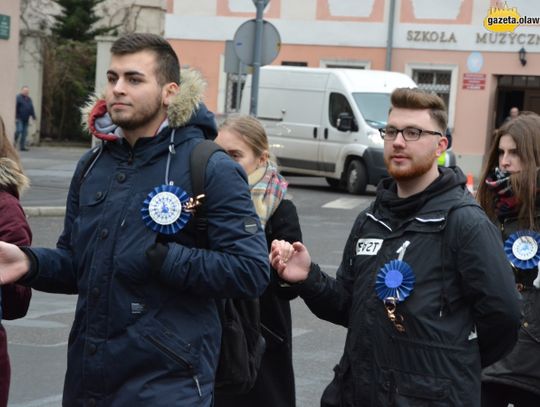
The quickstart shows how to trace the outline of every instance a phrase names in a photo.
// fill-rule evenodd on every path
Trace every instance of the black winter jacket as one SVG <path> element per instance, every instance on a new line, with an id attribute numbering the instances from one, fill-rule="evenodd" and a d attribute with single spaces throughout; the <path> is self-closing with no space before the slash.
<path id="1" fill-rule="evenodd" d="M 329 277 L 313 264 L 308 279 L 297 288 L 310 309 L 321 318 L 348 327 L 348 332 L 343 356 L 335 371 L 335 377 L 323 395 L 321 406 L 480 406 L 480 367 L 494 362 L 510 351 L 516 341 L 520 318 L 519 295 L 512 283 L 513 275 L 504 254 L 498 232 L 465 188 L 465 177 L 458 168 L 440 168 L 440 177 L 421 193 L 404 199 L 397 198 L 395 181 L 384 179 L 379 186 L 374 204 L 359 215 L 350 233 L 336 279 Z M 403 258 L 411 267 L 416 277 L 414 289 L 407 299 L 397 305 L 397 313 L 403 317 L 405 332 L 400 333 L 389 319 L 382 301 L 377 297 L 374 287 L 378 271 L 388 262 L 398 258 L 396 251 L 407 239 L 410 243 Z"/>
<path id="2" fill-rule="evenodd" d="M 518 341 L 511 353 L 496 363 L 483 370 L 482 381 L 488 383 L 498 383 L 520 388 L 540 396 L 540 289 L 534 287 L 532 282 L 539 272 L 537 268 L 526 270 L 515 268 L 516 282 L 523 285 L 522 293 L 524 306 L 524 318 L 519 332 Z M 514 217 L 508 217 L 498 224 L 502 232 L 503 240 L 508 239 L 511 234 L 523 228 L 518 228 L 518 219 Z M 537 203 L 537 222 L 540 221 L 540 208 Z"/>
<path id="3" fill-rule="evenodd" d="M 267 345 L 255 385 L 251 391 L 245 395 L 237 395 L 233 396 L 217 395 L 215 405 L 217 407 L 292 407 L 296 406 L 295 395 L 295 386 L 292 355 L 292 327 L 290 301 L 297 296 L 295 289 L 281 286 L 276 271 L 272 269 L 270 284 L 260 299 L 262 332 Z M 265 230 L 269 250 L 273 239 L 279 239 L 291 242 L 302 241 L 302 236 L 296 208 L 292 201 L 284 199 L 267 222 Z"/>

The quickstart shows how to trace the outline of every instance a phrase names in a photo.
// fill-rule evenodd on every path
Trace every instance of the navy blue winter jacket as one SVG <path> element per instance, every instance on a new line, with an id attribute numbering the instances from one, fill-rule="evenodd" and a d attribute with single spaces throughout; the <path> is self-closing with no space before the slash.
<path id="1" fill-rule="evenodd" d="M 186 123 L 169 113 L 169 125 L 153 138 L 140 138 L 132 148 L 124 139 L 106 142 L 101 153 L 82 182 L 81 173 L 92 153 L 87 153 L 78 165 L 69 190 L 64 230 L 55 249 L 31 249 L 37 263 L 38 275 L 29 283 L 37 289 L 50 292 L 79 294 L 76 313 L 68 344 L 68 366 L 65 381 L 63 406 L 212 406 L 213 382 L 220 349 L 221 327 L 216 307 L 216 297 L 260 297 L 270 280 L 265 237 L 251 200 L 245 173 L 240 166 L 222 152 L 215 153 L 208 162 L 205 184 L 209 250 L 197 248 L 189 226 L 171 237 L 159 235 L 143 224 L 141 208 L 148 193 L 165 182 L 169 142 L 172 133 L 175 154 L 171 154 L 169 179 L 192 196 L 189 156 L 194 146 L 206 137 L 214 137 L 216 132 L 213 115 L 201 104 Z M 145 252 L 157 239 L 168 244 L 168 252 L 159 271 L 152 271 Z M 260 226 L 253 231 L 253 222 Z"/>
<path id="2" fill-rule="evenodd" d="M 16 119 L 24 122 L 28 122 L 29 118 L 32 117 L 35 121 L 35 114 L 33 104 L 31 98 L 22 94 L 18 94 L 16 97 Z"/>

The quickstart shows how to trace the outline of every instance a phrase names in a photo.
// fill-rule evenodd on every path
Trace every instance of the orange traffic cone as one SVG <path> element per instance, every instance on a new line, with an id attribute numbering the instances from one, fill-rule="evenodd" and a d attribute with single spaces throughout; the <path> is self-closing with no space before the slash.
<path id="1" fill-rule="evenodd" d="M 468 173 L 467 176 L 467 180 L 466 185 L 468 190 L 473 194 L 474 194 L 474 179 L 472 174 L 470 173 Z"/>

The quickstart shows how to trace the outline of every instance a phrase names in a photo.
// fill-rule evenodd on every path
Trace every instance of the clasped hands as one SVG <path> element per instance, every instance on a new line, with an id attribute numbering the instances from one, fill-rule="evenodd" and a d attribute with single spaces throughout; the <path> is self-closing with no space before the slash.
<path id="1" fill-rule="evenodd" d="M 274 240 L 271 245 L 271 249 L 269 255 L 269 260 L 271 265 L 277 272 L 280 278 L 289 283 L 298 283 L 303 281 L 307 278 L 310 268 L 311 262 L 311 258 L 307 249 L 302 243 L 298 242 L 290 243 L 283 240 Z"/>

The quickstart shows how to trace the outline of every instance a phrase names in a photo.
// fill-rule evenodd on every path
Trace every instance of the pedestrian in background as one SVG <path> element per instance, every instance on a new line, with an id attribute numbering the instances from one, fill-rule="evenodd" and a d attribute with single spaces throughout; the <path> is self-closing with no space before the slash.
<path id="1" fill-rule="evenodd" d="M 275 239 L 291 242 L 302 241 L 302 236 L 296 208 L 292 201 L 285 198 L 288 183 L 278 172 L 275 164 L 269 160 L 269 145 L 266 132 L 258 120 L 250 116 L 238 116 L 227 119 L 220 128 L 216 142 L 236 161 L 241 164 L 248 176 L 252 200 L 266 235 L 269 250 L 271 242 Z M 262 332 L 266 342 L 266 348 L 254 387 L 249 393 L 242 395 L 216 395 L 215 407 L 292 407 L 296 406 L 294 376 L 292 354 L 292 327 L 290 301 L 296 297 L 295 291 L 289 287 L 284 287 L 275 270 L 271 270 L 271 281 L 269 286 L 260 298 L 261 324 Z"/>
<path id="2" fill-rule="evenodd" d="M 23 173 L 18 156 L 6 134 L 4 122 L 0 116 L 0 240 L 12 243 L 19 246 L 30 246 L 32 234 L 19 200 L 20 195 L 24 189 L 28 187 L 29 181 Z M 0 407 L 7 407 L 11 373 L 6 332 L 1 322 L 3 320 L 10 320 L 24 317 L 27 312 L 31 297 L 31 289 L 17 284 L 1 285 L 0 293 Z"/>
<path id="3" fill-rule="evenodd" d="M 32 118 L 36 120 L 33 103 L 29 95 L 29 90 L 28 86 L 23 86 L 20 93 L 16 97 L 16 129 L 14 138 L 15 146 L 19 143 L 20 149 L 22 151 L 27 151 L 26 141 L 28 133 L 29 119 Z"/>
<path id="4" fill-rule="evenodd" d="M 477 193 L 477 198 L 492 221 L 501 231 L 508 259 L 514 271 L 515 282 L 523 297 L 524 307 L 524 317 L 519 333 L 518 341 L 511 353 L 498 362 L 484 369 L 482 379 L 482 405 L 486 407 L 505 407 L 510 403 L 517 407 L 527 407 L 540 406 L 540 278 L 539 274 L 540 246 L 540 197 L 538 192 L 539 180 L 538 171 L 540 167 L 540 116 L 533 114 L 526 114 L 506 123 L 499 129 L 495 131 L 495 136 L 484 167 Z"/>
<path id="5" fill-rule="evenodd" d="M 268 253 L 263 231 L 251 201 L 246 176 L 241 167 L 220 150 L 210 157 L 205 171 L 204 200 L 209 248 L 197 248 L 193 211 L 198 200 L 192 194 L 190 159 L 192 149 L 206 138 L 214 139 L 217 134 L 214 115 L 202 104 L 204 81 L 193 72 L 180 71 L 179 60 L 170 44 L 157 34 L 133 33 L 118 38 L 112 45 L 104 98 L 91 103 L 87 112 L 89 129 L 103 144 L 83 156 L 77 166 L 68 192 L 64 230 L 55 248 L 26 248 L 22 251 L 15 246 L 0 242 L 0 279 L 7 283 L 19 280 L 39 290 L 78 295 L 76 311 L 68 345 L 68 361 L 62 405 L 72 407 L 104 406 L 209 407 L 213 404 L 214 379 L 219 357 L 222 330 L 216 298 L 255 298 L 261 295 L 269 281 Z"/>
<path id="6" fill-rule="evenodd" d="M 384 142 L 384 158 L 390 176 L 379 183 L 375 201 L 359 215 L 348 238 L 336 279 L 323 273 L 302 244 L 276 241 L 272 244 L 271 263 L 283 279 L 293 284 L 310 309 L 319 317 L 348 328 L 343 357 L 336 367 L 334 380 L 323 392 L 321 407 L 452 405 L 480 407 L 481 367 L 490 365 L 508 353 L 515 344 L 520 321 L 519 295 L 513 284 L 512 272 L 506 260 L 499 233 L 466 188 L 466 178 L 458 167 L 438 167 L 437 158 L 448 146 L 444 134 L 447 124 L 446 106 L 440 97 L 417 89 L 400 88 L 393 92 L 387 126 L 380 131 Z"/>
<path id="7" fill-rule="evenodd" d="M 511 107 L 509 111 L 509 115 L 506 117 L 503 124 L 511 120 L 516 118 L 520 115 L 520 111 L 518 107 L 514 106 L 512 107 Z"/>

